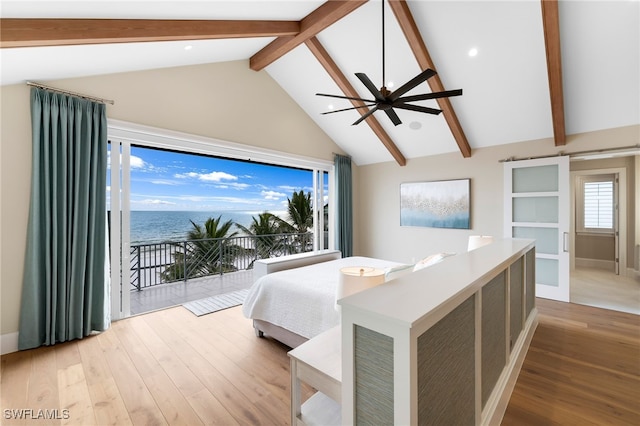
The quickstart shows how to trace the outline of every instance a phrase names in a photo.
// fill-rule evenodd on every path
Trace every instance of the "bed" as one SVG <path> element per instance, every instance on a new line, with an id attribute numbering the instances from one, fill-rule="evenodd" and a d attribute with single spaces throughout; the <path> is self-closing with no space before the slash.
<path id="1" fill-rule="evenodd" d="M 318 259 L 308 255 L 305 267 L 300 265 L 299 259 L 292 269 L 285 269 L 287 264 L 280 261 L 275 268 L 276 272 L 267 271 L 260 273 L 247 295 L 242 308 L 245 317 L 252 319 L 256 334 L 261 337 L 266 334 L 294 349 L 307 340 L 340 323 L 340 314 L 336 307 L 336 292 L 341 268 L 352 266 L 388 269 L 399 266 L 397 262 L 358 256 L 328 260 L 320 257 L 320 262 L 308 264 Z"/>

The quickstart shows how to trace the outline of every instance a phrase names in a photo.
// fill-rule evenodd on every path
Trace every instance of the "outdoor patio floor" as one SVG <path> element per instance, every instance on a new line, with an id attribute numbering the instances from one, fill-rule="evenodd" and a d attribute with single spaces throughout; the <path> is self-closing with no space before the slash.
<path id="1" fill-rule="evenodd" d="M 253 270 L 240 271 L 207 277 L 191 279 L 186 282 L 179 282 L 148 287 L 140 291 L 135 290 L 130 292 L 130 305 L 131 315 L 135 315 L 179 305 L 188 302 L 247 288 L 253 284 Z"/>

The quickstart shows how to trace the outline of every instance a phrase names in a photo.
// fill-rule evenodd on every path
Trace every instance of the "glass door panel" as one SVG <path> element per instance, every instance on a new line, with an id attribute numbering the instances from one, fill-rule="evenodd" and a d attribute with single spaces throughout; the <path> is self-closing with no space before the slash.
<path id="1" fill-rule="evenodd" d="M 513 227 L 512 237 L 519 238 L 536 239 L 536 252 L 539 254 L 549 254 L 558 255 L 558 228 L 530 227 Z"/>
<path id="2" fill-rule="evenodd" d="M 523 197 L 513 198 L 513 219 L 517 222 L 553 223 L 558 223 L 558 196 L 550 196 L 548 197 Z"/>
<path id="3" fill-rule="evenodd" d="M 558 287 L 559 285 L 559 261 L 555 259 L 538 258 L 536 261 L 536 280 L 538 284 L 549 286 Z"/>
<path id="4" fill-rule="evenodd" d="M 525 167 L 512 169 L 513 173 L 512 185 L 513 193 L 553 192 L 558 192 L 558 175 L 559 171 L 557 165 L 546 165 L 548 166 Z"/>

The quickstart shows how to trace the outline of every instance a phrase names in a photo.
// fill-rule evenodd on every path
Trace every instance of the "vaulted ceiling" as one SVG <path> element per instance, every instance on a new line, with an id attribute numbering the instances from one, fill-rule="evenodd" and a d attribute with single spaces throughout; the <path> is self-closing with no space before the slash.
<path id="1" fill-rule="evenodd" d="M 185 65 L 247 59 L 252 70 L 265 70 L 358 165 L 394 160 L 402 166 L 410 158 L 456 151 L 468 158 L 476 148 L 522 141 L 553 140 L 556 145 L 564 145 L 569 134 L 640 124 L 640 2 L 633 0 L 609 1 L 411 1 L 389 0 L 385 5 L 385 33 L 386 85 L 392 91 L 429 67 L 438 73 L 406 94 L 410 95 L 463 88 L 462 96 L 415 103 L 444 111 L 439 116 L 398 109 L 402 124 L 395 126 L 383 112 L 376 112 L 356 127 L 352 125 L 368 108 L 323 115 L 326 111 L 362 105 L 354 101 L 317 97 L 316 92 L 371 99 L 371 94 L 354 73 L 365 72 L 378 88 L 382 85 L 382 10 L 380 0 L 322 1 L 257 1 L 2 1 L 0 33 L 1 84 L 8 84 Z M 49 57 L 48 67 L 34 66 Z"/>

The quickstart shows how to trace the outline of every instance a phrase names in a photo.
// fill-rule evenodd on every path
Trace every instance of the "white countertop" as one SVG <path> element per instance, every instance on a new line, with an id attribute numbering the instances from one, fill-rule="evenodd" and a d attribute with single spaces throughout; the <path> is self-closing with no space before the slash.
<path id="1" fill-rule="evenodd" d="M 337 301 L 342 307 L 342 312 L 360 312 L 410 328 L 435 311 L 450 304 L 457 305 L 470 296 L 499 271 L 505 269 L 508 265 L 534 247 L 534 239 L 503 239 L 469 252 L 460 253 L 446 258 L 439 263 Z"/>

